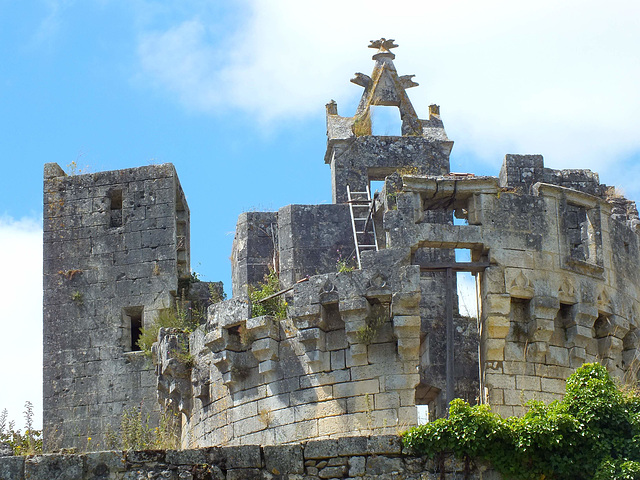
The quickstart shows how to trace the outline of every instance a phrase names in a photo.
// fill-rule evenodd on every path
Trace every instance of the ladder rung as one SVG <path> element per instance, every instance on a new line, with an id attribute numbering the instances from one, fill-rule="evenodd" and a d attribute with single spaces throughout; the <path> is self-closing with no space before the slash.
<path id="1" fill-rule="evenodd" d="M 352 191 L 349 193 L 354 194 L 368 194 L 368 192 L 367 191 L 361 192 L 363 191 Z"/>
<path id="2" fill-rule="evenodd" d="M 359 248 L 363 249 L 364 248 L 376 248 L 376 245 L 359 245 Z"/>
<path id="3" fill-rule="evenodd" d="M 354 217 L 354 221 L 364 221 L 368 220 L 369 217 Z"/>

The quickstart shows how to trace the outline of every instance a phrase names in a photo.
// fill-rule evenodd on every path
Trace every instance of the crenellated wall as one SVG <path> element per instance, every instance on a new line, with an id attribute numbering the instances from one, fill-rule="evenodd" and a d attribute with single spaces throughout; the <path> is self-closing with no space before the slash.
<path id="1" fill-rule="evenodd" d="M 415 388 L 419 381 L 418 364 L 420 336 L 419 295 L 419 269 L 415 266 L 406 266 L 390 272 L 368 269 L 351 272 L 319 275 L 295 286 L 290 299 L 289 316 L 285 320 L 267 316 L 250 318 L 250 306 L 245 299 L 233 299 L 210 306 L 208 323 L 190 335 L 189 344 L 194 360 L 191 382 L 173 382 L 173 391 L 181 394 L 178 398 L 165 395 L 172 388 L 162 388 L 161 395 L 167 405 L 179 407 L 187 419 L 183 427 L 184 446 L 288 443 L 316 438 L 328 438 L 357 433 L 396 433 L 417 422 L 414 404 Z M 161 372 L 170 371 L 171 355 L 167 353 L 159 363 Z M 174 335 L 167 335 L 159 343 L 162 352 L 172 352 L 168 346 Z M 367 338 L 366 325 L 373 325 Z"/>
<path id="2" fill-rule="evenodd" d="M 396 434 L 417 423 L 417 408 L 428 409 L 429 419 L 445 416 L 450 398 L 488 403 L 502 415 L 519 415 L 528 399 L 550 401 L 562 397 L 568 375 L 584 362 L 599 361 L 624 382 L 637 383 L 640 366 L 640 222 L 636 206 L 588 170 L 555 170 L 545 167 L 541 155 L 507 155 L 498 178 L 449 173 L 449 155 L 453 144 L 446 135 L 437 105 L 430 106 L 428 119 L 419 119 L 404 90 L 418 84 L 395 71 L 392 39 L 372 42 L 377 51 L 372 77 L 359 73 L 352 81 L 365 89 L 354 117 L 339 117 L 336 103 L 327 104 L 328 145 L 325 160 L 331 167 L 334 205 L 289 205 L 276 212 L 247 212 L 240 215 L 232 249 L 232 298 L 209 306 L 205 322 L 190 334 L 173 329 L 162 329 L 153 350 L 155 373 L 135 349 L 135 336 L 154 319 L 159 310 L 172 306 L 189 280 L 189 211 L 174 169 L 171 164 L 69 177 L 55 164 L 45 165 L 45 347 L 45 448 L 86 447 L 86 437 L 101 438 L 109 427 L 117 426 L 123 409 L 143 403 L 156 415 L 164 408 L 177 413 L 183 447 L 272 445 L 324 439 L 337 445 L 351 435 Z M 287 303 L 286 317 L 253 316 L 248 291 L 272 271 L 278 275 L 281 289 L 276 295 Z M 400 109 L 403 136 L 371 136 L 370 108 L 377 105 L 396 106 Z M 478 319 L 466 317 L 458 312 L 457 271 L 475 275 Z M 210 303 L 209 287 L 193 287 L 191 300 Z M 372 181 L 384 180 L 383 190 L 363 200 Z M 456 260 L 459 248 L 470 251 L 470 261 Z M 355 189 L 361 197 L 347 199 Z"/>

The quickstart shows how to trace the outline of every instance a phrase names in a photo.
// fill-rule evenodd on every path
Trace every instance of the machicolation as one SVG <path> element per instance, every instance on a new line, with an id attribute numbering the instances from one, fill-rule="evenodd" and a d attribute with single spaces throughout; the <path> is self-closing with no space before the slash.
<path id="1" fill-rule="evenodd" d="M 446 136 L 438 105 L 430 106 L 427 119 L 418 118 L 405 90 L 416 85 L 411 75 L 399 76 L 394 65 L 393 40 L 372 41 L 374 66 L 371 76 L 358 73 L 352 81 L 365 89 L 354 117 L 340 117 L 335 101 L 326 106 L 328 144 L 324 161 L 331 169 L 333 203 L 328 205 L 288 205 L 275 212 L 246 212 L 239 216 L 232 252 L 232 298 L 211 304 L 210 292 L 222 292 L 220 284 L 190 283 L 189 210 L 174 167 L 168 164 L 68 177 L 56 164 L 44 165 L 44 449 L 87 448 L 87 436 L 102 441 L 108 429 L 118 427 L 123 410 L 143 404 L 154 421 L 165 411 L 174 413 L 182 448 L 279 445 L 364 435 L 395 435 L 417 424 L 417 406 L 428 407 L 429 419 L 445 416 L 448 402 L 455 397 L 489 404 L 502 415 L 518 415 L 527 399 L 550 401 L 562 397 L 568 375 L 585 362 L 598 361 L 623 382 L 637 382 L 640 363 L 640 223 L 635 203 L 618 195 L 589 170 L 555 170 L 545 167 L 541 155 L 506 155 L 498 177 L 450 173 L 449 156 L 454 143 Z M 177 303 L 207 308 L 199 326 L 191 333 L 161 328 L 150 362 L 136 344 L 140 331 Z M 280 289 L 269 297 L 286 303 L 286 316 L 266 314 L 255 317 L 250 292 L 273 271 Z M 372 136 L 370 108 L 381 105 L 400 109 L 402 136 Z M 477 282 L 478 320 L 459 314 L 456 273 L 472 272 Z M 468 261 L 455 260 L 459 248 L 471 252 Z M 371 193 L 371 181 L 384 181 L 381 192 Z"/>

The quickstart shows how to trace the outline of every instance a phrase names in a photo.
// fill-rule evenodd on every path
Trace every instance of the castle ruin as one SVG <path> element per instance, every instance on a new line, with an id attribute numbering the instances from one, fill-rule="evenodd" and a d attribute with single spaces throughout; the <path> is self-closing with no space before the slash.
<path id="1" fill-rule="evenodd" d="M 288 205 L 275 212 L 247 212 L 240 215 L 232 250 L 232 298 L 209 305 L 204 323 L 191 334 L 161 329 L 151 363 L 136 346 L 140 332 L 163 310 L 172 308 L 186 289 L 192 299 L 198 284 L 189 284 L 189 210 L 174 167 L 168 164 L 68 177 L 56 164 L 44 165 L 44 448 L 86 448 L 86 437 L 101 439 L 109 428 L 117 428 L 124 409 L 142 404 L 155 420 L 164 409 L 178 414 L 182 447 L 270 445 L 349 436 L 395 434 L 417 424 L 417 405 L 427 406 L 430 418 L 443 416 L 452 397 L 490 404 L 500 415 L 520 414 L 522 402 L 532 398 L 549 401 L 562 397 L 566 377 L 583 362 L 600 361 L 620 380 L 637 382 L 640 359 L 640 298 L 638 216 L 635 204 L 600 182 L 597 174 L 587 170 L 551 170 L 539 155 L 506 155 L 498 177 L 450 173 L 449 158 L 453 143 L 446 135 L 438 106 L 430 106 L 427 119 L 418 119 L 405 90 L 416 85 L 411 75 L 399 76 L 394 65 L 393 40 L 372 41 L 374 66 L 371 76 L 358 73 L 352 82 L 365 88 L 354 117 L 341 117 L 334 102 L 327 104 L 327 148 L 325 160 L 332 172 L 332 205 Z M 280 291 L 272 297 L 286 301 L 286 316 L 255 315 L 248 291 L 272 271 L 278 274 Z M 372 136 L 371 111 L 376 105 L 399 108 L 402 136 Z M 477 282 L 478 320 L 459 313 L 456 273 L 472 272 Z M 470 261 L 456 260 L 456 249 L 469 251 Z M 385 182 L 380 192 L 371 193 L 371 181 Z M 346 258 L 352 268 L 336 268 Z"/>

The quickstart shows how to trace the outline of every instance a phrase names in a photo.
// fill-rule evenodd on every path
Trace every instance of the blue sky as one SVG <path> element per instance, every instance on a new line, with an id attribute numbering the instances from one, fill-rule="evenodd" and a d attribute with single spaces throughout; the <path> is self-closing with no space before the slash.
<path id="1" fill-rule="evenodd" d="M 75 160 L 81 169 L 92 172 L 167 162 L 175 163 L 192 212 L 192 268 L 208 280 L 224 280 L 230 291 L 230 251 L 237 215 L 243 211 L 276 209 L 290 203 L 331 202 L 329 168 L 323 162 L 325 143 L 324 104 L 335 98 L 341 115 L 352 115 L 362 90 L 348 81 L 356 71 L 369 74 L 373 65 L 368 41 L 383 36 L 396 39 L 396 66 L 400 75 L 413 74 L 420 86 L 408 92 L 420 116 L 427 116 L 429 103 L 439 103 L 447 132 L 455 142 L 451 170 L 497 175 L 505 153 L 541 153 L 552 168 L 589 168 L 599 172 L 603 183 L 620 185 L 633 200 L 640 196 L 640 87 L 640 7 L 637 2 L 553 1 L 519 2 L 497 1 L 345 1 L 302 2 L 298 0 L 180 1 L 114 0 L 0 0 L 0 156 L 3 174 L 0 195 L 0 239 L 6 269 L 0 284 L 0 319 L 5 333 L 0 353 L 0 364 L 13 365 L 0 392 L 0 408 L 7 407 L 20 424 L 23 401 L 30 399 L 41 409 L 40 339 L 42 165 L 54 161 L 64 168 Z"/>

